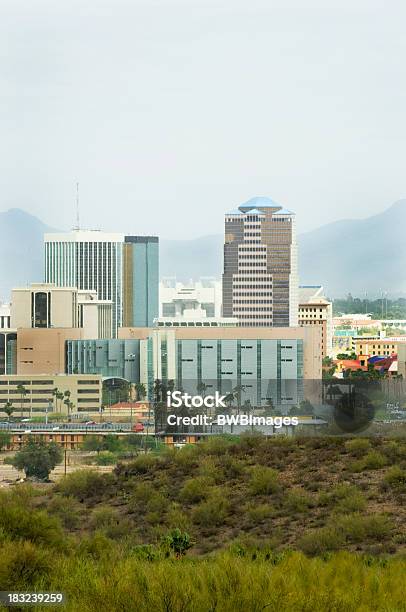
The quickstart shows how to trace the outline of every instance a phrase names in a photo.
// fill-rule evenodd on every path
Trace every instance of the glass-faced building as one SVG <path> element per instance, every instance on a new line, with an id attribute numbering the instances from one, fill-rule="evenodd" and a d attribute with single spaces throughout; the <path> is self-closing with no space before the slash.
<path id="1" fill-rule="evenodd" d="M 223 317 L 238 317 L 241 326 L 267 327 L 284 327 L 297 325 L 298 317 L 298 287 L 297 248 L 295 214 L 285 209 L 266 197 L 257 197 L 250 200 L 225 216 L 224 264 L 223 279 Z"/>
<path id="2" fill-rule="evenodd" d="M 99 300 L 112 300 L 112 335 L 116 336 L 118 327 L 124 325 L 146 325 L 159 315 L 159 267 L 158 238 L 153 236 L 143 237 L 93 231 L 76 230 L 69 233 L 45 234 L 45 282 L 63 286 L 76 287 L 82 290 L 96 290 Z"/>
<path id="3" fill-rule="evenodd" d="M 17 332 L 14 330 L 0 330 L 0 375 L 16 374 L 17 368 Z"/>
<path id="4" fill-rule="evenodd" d="M 132 383 L 140 382 L 140 340 L 100 339 L 93 340 L 68 340 L 66 343 L 66 374 L 98 374 L 105 378 L 122 378 Z"/>
<path id="5" fill-rule="evenodd" d="M 126 236 L 123 248 L 123 319 L 122 326 L 127 327 L 150 327 L 159 312 L 159 245 L 157 237 L 149 236 Z"/>
<path id="6" fill-rule="evenodd" d="M 151 395 L 155 380 L 167 381 L 173 380 L 176 388 L 198 395 L 204 387 L 206 393 L 220 392 L 227 393 L 236 388 L 240 388 L 240 398 L 243 405 L 247 401 L 253 406 L 264 406 L 270 403 L 283 408 L 295 405 L 303 399 L 303 381 L 321 380 L 321 330 L 317 328 L 283 328 L 198 327 L 178 328 L 156 328 L 150 329 L 124 328 L 120 330 L 120 339 L 139 339 L 139 381 L 145 384 Z"/>

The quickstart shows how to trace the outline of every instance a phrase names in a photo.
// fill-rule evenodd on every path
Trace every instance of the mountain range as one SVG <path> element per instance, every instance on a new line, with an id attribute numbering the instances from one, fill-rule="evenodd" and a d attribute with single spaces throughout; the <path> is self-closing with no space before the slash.
<path id="1" fill-rule="evenodd" d="M 323 284 L 329 297 L 341 297 L 350 292 L 355 296 L 376 296 L 385 291 L 394 296 L 404 295 L 406 291 L 406 200 L 399 200 L 383 212 L 364 219 L 351 219 L 334 222 L 298 236 L 299 252 L 299 272 L 301 284 Z M 0 214 L 0 298 L 7 302 L 12 286 L 24 286 L 30 282 L 41 281 L 43 277 L 43 233 L 54 230 L 35 217 L 20 209 L 14 208 Z M 190 240 L 160 240 L 160 277 L 176 276 L 178 280 L 196 279 L 202 276 L 212 276 L 221 277 L 223 253 L 223 235 L 212 235 Z"/>

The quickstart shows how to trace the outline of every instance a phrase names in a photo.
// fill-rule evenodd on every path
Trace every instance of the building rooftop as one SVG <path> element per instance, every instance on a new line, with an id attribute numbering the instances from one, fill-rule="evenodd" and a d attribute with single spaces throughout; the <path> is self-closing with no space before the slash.
<path id="1" fill-rule="evenodd" d="M 267 207 L 278 208 L 282 209 L 282 206 L 281 206 L 268 197 L 264 196 L 258 196 L 252 198 L 243 204 L 239 207 L 240 211 L 243 208 L 250 208 Z"/>

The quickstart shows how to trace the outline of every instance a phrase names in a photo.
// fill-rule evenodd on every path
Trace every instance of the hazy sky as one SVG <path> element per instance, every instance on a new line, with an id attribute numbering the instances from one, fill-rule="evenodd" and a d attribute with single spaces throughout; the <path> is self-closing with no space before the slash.
<path id="1" fill-rule="evenodd" d="M 79 180 L 82 226 L 174 237 L 193 237 L 223 231 L 223 213 L 254 195 L 268 195 L 297 213 L 300 232 L 343 217 L 362 217 L 379 212 L 406 194 L 405 149 L 406 70 L 405 0 L 160 0 L 0 0 L 0 210 L 20 206 L 56 228 L 70 228 L 75 222 L 75 183 Z"/>

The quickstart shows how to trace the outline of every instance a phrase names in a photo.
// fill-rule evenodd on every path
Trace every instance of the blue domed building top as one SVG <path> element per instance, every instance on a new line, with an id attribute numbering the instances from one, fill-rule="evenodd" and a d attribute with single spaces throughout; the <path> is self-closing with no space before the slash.
<path id="1" fill-rule="evenodd" d="M 276 208 L 282 208 L 281 205 L 275 202 L 268 197 L 264 196 L 258 196 L 252 198 L 238 207 L 240 208 L 238 209 L 253 208 L 269 207 Z"/>

